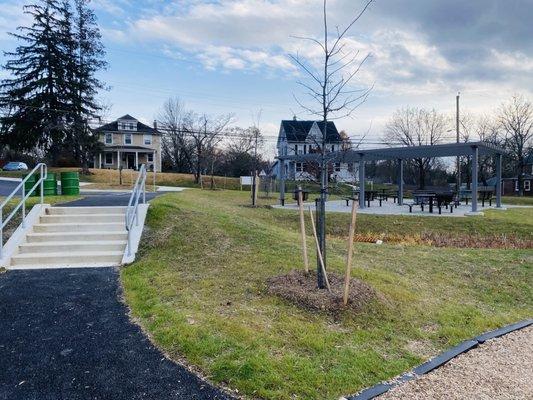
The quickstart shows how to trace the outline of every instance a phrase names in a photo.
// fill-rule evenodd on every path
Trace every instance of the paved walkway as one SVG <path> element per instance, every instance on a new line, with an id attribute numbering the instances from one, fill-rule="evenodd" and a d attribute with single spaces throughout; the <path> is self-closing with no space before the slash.
<path id="1" fill-rule="evenodd" d="M 358 214 L 391 215 L 418 216 L 439 217 L 463 217 L 471 212 L 471 205 L 462 205 L 455 207 L 452 214 L 449 209 L 442 208 L 442 215 L 439 215 L 438 209 L 435 205 L 432 213 L 429 212 L 429 207 L 426 205 L 423 212 L 420 206 L 412 206 L 412 213 L 409 212 L 409 208 L 406 204 L 412 200 L 407 200 L 402 207 L 392 201 L 383 201 L 381 208 L 376 200 L 371 202 L 371 206 L 358 210 Z M 326 203 L 326 212 L 336 212 L 351 213 L 351 201 L 347 207 L 345 200 L 331 200 Z M 278 205 L 272 206 L 275 208 L 293 210 L 297 209 L 296 203 L 291 203 L 284 206 Z M 491 209 L 496 209 L 494 202 L 492 207 L 487 206 L 483 207 L 480 202 L 478 205 L 478 211 L 482 212 Z M 314 202 L 303 203 L 306 210 L 310 207 L 314 210 L 315 206 Z M 510 206 L 504 206 L 509 208 Z"/>
<path id="2" fill-rule="evenodd" d="M 11 271 L 0 276 L 0 399 L 21 400 L 75 400 L 198 399 L 229 399 L 226 395 L 201 380 L 184 368 L 166 359 L 128 318 L 128 309 L 120 300 L 121 293 L 118 270 L 111 268 L 98 269 Z"/>

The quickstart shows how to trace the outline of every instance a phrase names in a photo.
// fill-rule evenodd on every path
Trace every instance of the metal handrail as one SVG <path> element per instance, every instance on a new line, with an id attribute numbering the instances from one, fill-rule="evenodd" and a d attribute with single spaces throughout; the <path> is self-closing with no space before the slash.
<path id="1" fill-rule="evenodd" d="M 138 176 L 132 191 L 126 211 L 125 218 L 125 225 L 127 232 L 127 255 L 130 256 L 131 254 L 131 231 L 134 221 L 136 226 L 138 225 L 138 210 L 139 200 L 142 193 L 142 203 L 145 204 L 146 202 L 146 180 L 147 176 L 146 165 L 144 164 L 140 167 Z"/>
<path id="2" fill-rule="evenodd" d="M 47 177 L 47 166 L 43 163 L 39 163 L 21 182 L 3 202 L 0 206 L 0 259 L 2 258 L 3 244 L 3 231 L 5 227 L 11 220 L 20 208 L 22 207 L 22 219 L 21 224 L 22 228 L 25 228 L 26 209 L 26 201 L 37 188 L 40 187 L 40 204 L 44 204 L 44 191 L 43 185 L 44 181 Z M 3 209 L 13 198 L 20 189 L 21 191 L 21 199 L 4 221 L 3 214 Z M 25 185 L 28 180 L 38 169 L 40 173 L 40 177 L 32 188 L 30 188 L 26 193 L 26 187 Z"/>

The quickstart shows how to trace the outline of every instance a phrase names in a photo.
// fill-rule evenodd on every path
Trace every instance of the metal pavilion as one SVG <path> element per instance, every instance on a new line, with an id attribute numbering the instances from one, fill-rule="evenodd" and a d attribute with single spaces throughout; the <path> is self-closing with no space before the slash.
<path id="1" fill-rule="evenodd" d="M 496 207 L 501 208 L 502 157 L 506 154 L 504 150 L 492 144 L 485 142 L 471 142 L 467 143 L 457 143 L 417 146 L 394 147 L 373 149 L 357 149 L 345 151 L 331 152 L 326 154 L 327 163 L 359 163 L 359 208 L 365 208 L 365 163 L 369 161 L 394 160 L 398 161 L 398 204 L 403 205 L 404 186 L 403 181 L 403 168 L 405 160 L 420 158 L 451 157 L 466 156 L 472 159 L 471 167 L 473 179 L 471 188 L 472 192 L 472 213 L 477 213 L 478 209 L 478 174 L 479 166 L 478 162 L 479 156 L 494 156 L 496 160 Z M 279 156 L 280 168 L 280 202 L 284 206 L 285 196 L 285 162 L 291 161 L 311 163 L 321 161 L 321 153 L 302 154 Z"/>

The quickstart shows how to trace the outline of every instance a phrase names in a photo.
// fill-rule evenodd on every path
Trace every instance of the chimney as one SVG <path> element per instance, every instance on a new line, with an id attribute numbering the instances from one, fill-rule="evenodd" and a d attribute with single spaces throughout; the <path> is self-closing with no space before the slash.
<path id="1" fill-rule="evenodd" d="M 297 118 L 295 114 L 293 117 L 293 121 L 297 121 Z"/>
<path id="2" fill-rule="evenodd" d="M 154 120 L 153 123 L 153 127 L 156 131 L 157 129 L 157 120 Z"/>

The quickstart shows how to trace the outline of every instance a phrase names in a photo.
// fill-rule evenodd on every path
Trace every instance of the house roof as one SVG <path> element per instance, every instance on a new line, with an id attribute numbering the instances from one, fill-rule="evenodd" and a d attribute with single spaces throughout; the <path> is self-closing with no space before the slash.
<path id="1" fill-rule="evenodd" d="M 305 121 L 295 120 L 282 120 L 281 124 L 289 142 L 304 142 L 306 139 L 314 123 L 316 122 L 320 130 L 323 131 L 324 123 L 323 121 L 315 121 L 309 120 Z M 337 143 L 343 141 L 333 121 L 327 121 L 326 142 L 331 143 Z"/>
<path id="2" fill-rule="evenodd" d="M 525 165 L 533 165 L 533 148 L 525 158 Z"/>
<path id="3" fill-rule="evenodd" d="M 128 114 L 125 115 L 110 123 L 101 126 L 95 129 L 96 132 L 124 132 L 133 133 L 137 132 L 144 133 L 159 134 L 159 131 L 139 121 L 135 118 Z M 118 129 L 118 120 L 132 120 L 137 122 L 137 131 L 126 131 Z"/>

